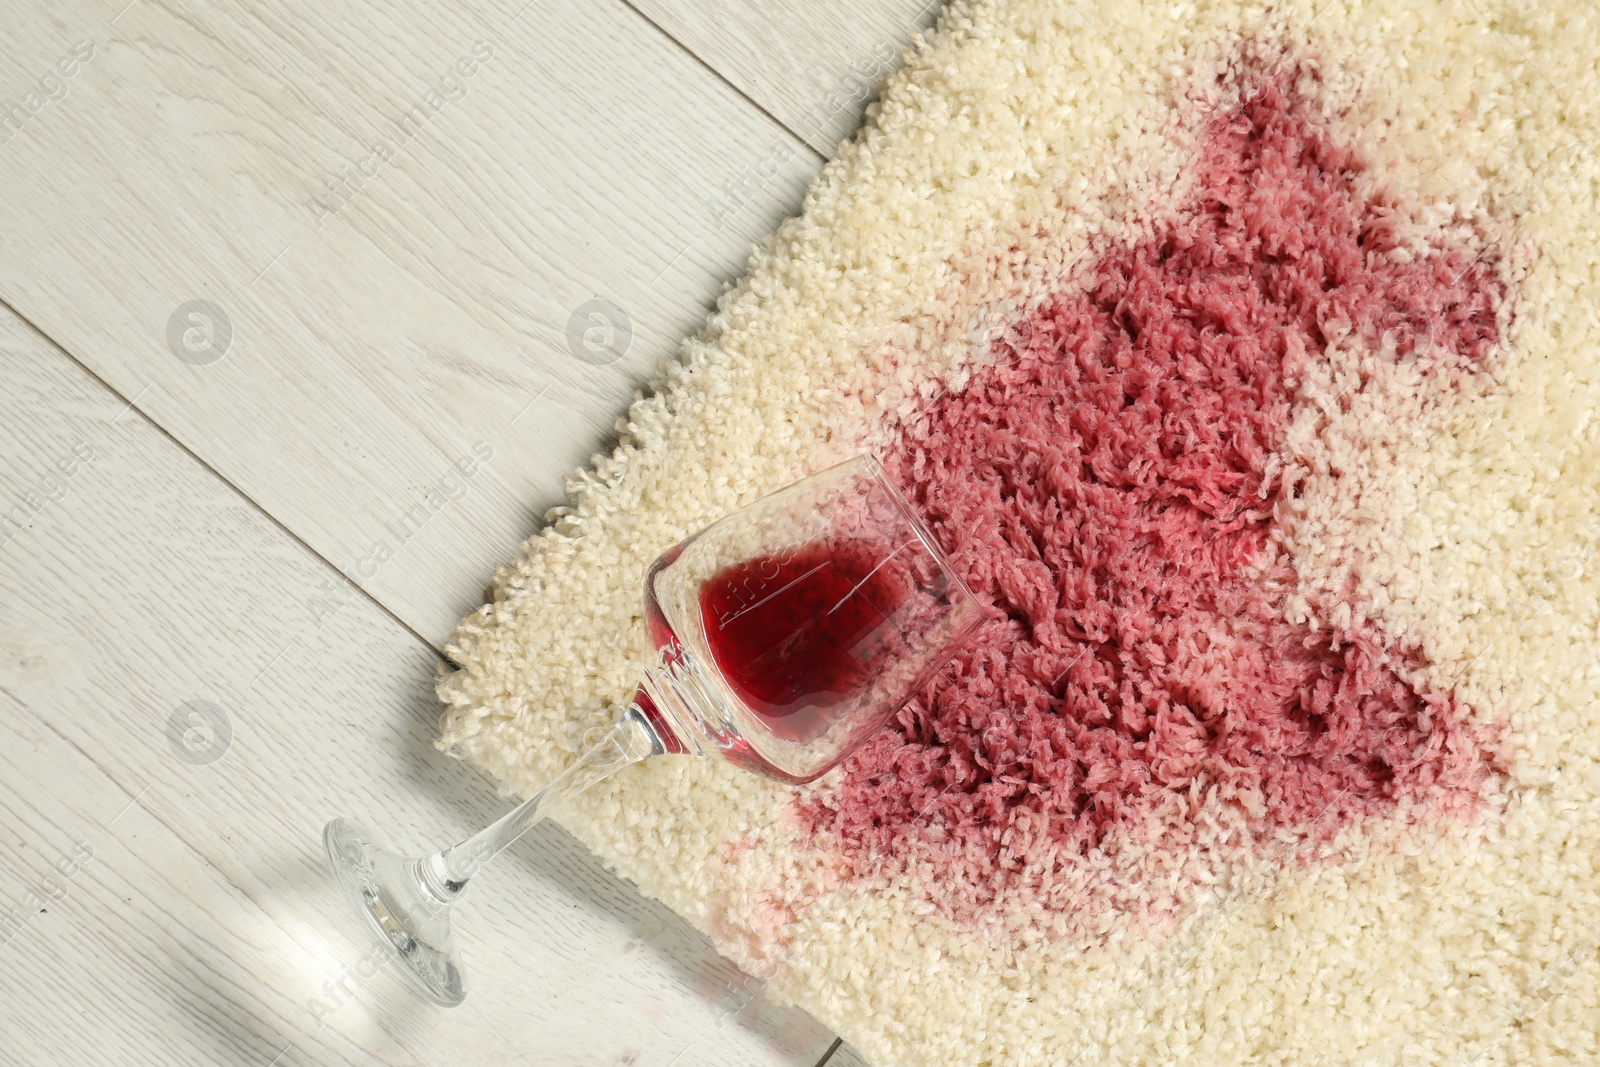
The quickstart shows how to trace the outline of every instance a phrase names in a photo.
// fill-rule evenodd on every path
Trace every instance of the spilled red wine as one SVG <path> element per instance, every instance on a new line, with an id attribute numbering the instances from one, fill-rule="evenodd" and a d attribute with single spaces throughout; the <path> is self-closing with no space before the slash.
<path id="1" fill-rule="evenodd" d="M 890 545 L 840 540 L 818 542 L 743 561 L 714 574 L 698 591 L 705 637 L 716 667 L 737 697 L 776 735 L 800 742 L 824 731 L 834 712 L 868 688 L 887 660 L 904 652 L 906 642 L 895 623 L 915 585 Z"/>

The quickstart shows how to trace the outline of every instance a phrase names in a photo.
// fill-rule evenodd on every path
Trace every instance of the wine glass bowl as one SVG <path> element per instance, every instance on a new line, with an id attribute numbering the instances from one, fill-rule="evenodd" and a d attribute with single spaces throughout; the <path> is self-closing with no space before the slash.
<path id="1" fill-rule="evenodd" d="M 981 617 L 977 605 L 913 510 L 871 457 L 863 456 L 779 491 L 713 524 L 664 554 L 651 568 L 645 582 L 646 617 L 660 661 L 644 665 L 639 701 L 650 720 L 686 750 L 720 754 L 742 767 L 786 782 L 805 783 L 827 772 L 870 736 L 921 687 Z"/>
<path id="2" fill-rule="evenodd" d="M 845 760 L 921 688 L 982 621 L 982 611 L 911 507 L 872 457 L 860 456 L 776 492 L 710 525 L 662 554 L 649 569 L 644 585 L 645 616 L 653 649 L 634 697 L 609 732 L 534 796 L 470 839 L 428 856 L 408 858 L 378 845 L 364 828 L 341 818 L 327 824 L 323 843 L 341 890 L 385 955 L 394 957 L 417 989 L 440 1005 L 460 1004 L 466 992 L 463 969 L 450 929 L 449 912 L 477 871 L 542 817 L 623 766 L 660 754 L 714 755 L 767 777 L 791 783 L 810 782 Z"/>

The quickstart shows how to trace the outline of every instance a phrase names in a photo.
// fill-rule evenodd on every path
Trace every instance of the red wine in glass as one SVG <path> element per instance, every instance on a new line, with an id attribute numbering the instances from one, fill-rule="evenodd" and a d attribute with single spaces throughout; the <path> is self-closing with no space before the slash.
<path id="1" fill-rule="evenodd" d="M 915 591 L 904 567 L 880 558 L 870 544 L 816 542 L 784 556 L 764 556 L 738 563 L 714 575 L 699 591 L 700 609 L 714 666 L 738 700 L 775 735 L 801 744 L 818 733 L 838 706 L 865 687 L 889 656 L 903 655 L 908 643 L 896 620 Z"/>
<path id="2" fill-rule="evenodd" d="M 616 723 L 541 791 L 474 837 L 432 855 L 408 858 L 378 845 L 366 830 L 341 818 L 327 824 L 325 848 L 342 890 L 374 938 L 397 958 L 417 989 L 441 1005 L 459 1004 L 466 994 L 461 963 L 450 932 L 449 912 L 479 869 L 554 808 L 629 763 L 668 754 L 719 755 L 744 768 L 792 784 L 812 781 L 846 758 L 929 680 L 981 621 L 982 612 L 910 506 L 870 456 L 862 456 L 799 482 L 722 519 L 665 552 L 650 568 L 644 583 L 644 613 L 656 654 L 641 666 L 641 686 Z"/>

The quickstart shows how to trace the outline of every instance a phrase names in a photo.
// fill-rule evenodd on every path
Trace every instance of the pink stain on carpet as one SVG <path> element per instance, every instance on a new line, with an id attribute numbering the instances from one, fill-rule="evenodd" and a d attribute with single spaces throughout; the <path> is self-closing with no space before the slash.
<path id="1" fill-rule="evenodd" d="M 1306 362 L 1320 358 L 1336 322 L 1349 323 L 1369 339 L 1388 332 L 1404 355 L 1430 335 L 1434 361 L 1470 367 L 1498 340 L 1495 310 L 1503 289 L 1489 266 L 1454 248 L 1402 263 L 1385 255 L 1394 243 L 1392 213 L 1357 196 L 1353 153 L 1330 142 L 1279 84 L 1270 84 L 1208 130 L 1195 192 L 1179 221 L 1139 246 L 1112 250 L 1090 269 L 1088 291 L 1054 302 L 1027 320 L 963 392 L 929 401 L 902 433 L 886 460 L 978 595 L 996 607 L 995 618 L 933 685 L 847 766 L 842 786 L 803 803 L 802 820 L 818 841 L 867 877 L 900 859 L 938 871 L 951 899 L 982 905 L 1041 843 L 1089 853 L 1117 828 L 1158 826 L 1155 838 L 1187 836 L 1171 825 L 1172 797 L 1209 789 L 1240 812 L 1259 843 L 1275 833 L 1382 813 L 1403 798 L 1473 797 L 1494 766 L 1483 739 L 1448 693 L 1414 691 L 1395 671 L 1409 661 L 1368 624 L 1349 632 L 1312 631 L 1283 621 L 1281 606 L 1295 579 L 1287 565 L 1250 570 L 1269 537 L 1274 505 L 1287 490 L 1267 473 L 1291 414 L 1294 384 Z"/>

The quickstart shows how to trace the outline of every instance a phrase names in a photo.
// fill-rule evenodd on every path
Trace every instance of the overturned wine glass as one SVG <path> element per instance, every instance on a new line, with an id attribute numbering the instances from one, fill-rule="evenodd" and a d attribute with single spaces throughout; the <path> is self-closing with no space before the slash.
<path id="1" fill-rule="evenodd" d="M 860 456 L 774 493 L 714 523 L 665 552 L 652 564 L 644 584 L 645 614 L 655 652 L 641 667 L 641 684 L 617 723 L 544 788 L 484 830 L 434 854 L 408 858 L 379 845 L 364 828 L 341 818 L 327 824 L 324 845 L 341 890 L 374 939 L 424 995 L 444 1006 L 460 1004 L 466 995 L 462 964 L 451 934 L 450 912 L 482 867 L 551 811 L 627 764 L 667 754 L 718 755 L 748 770 L 790 783 L 811 782 L 845 759 L 925 684 L 981 621 L 982 611 L 913 510 L 872 456 Z"/>

